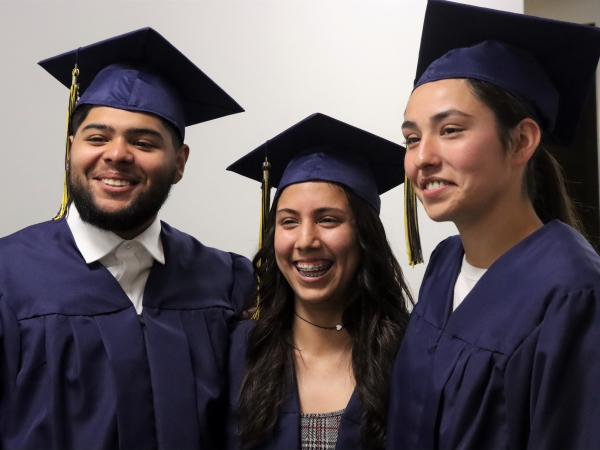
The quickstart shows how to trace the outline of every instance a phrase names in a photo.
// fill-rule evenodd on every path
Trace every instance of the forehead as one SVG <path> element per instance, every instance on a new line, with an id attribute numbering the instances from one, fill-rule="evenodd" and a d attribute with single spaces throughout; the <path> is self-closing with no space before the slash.
<path id="1" fill-rule="evenodd" d="M 163 122 L 159 117 L 149 113 L 130 111 L 116 108 L 101 106 L 96 106 L 91 109 L 82 124 L 82 126 L 93 123 L 108 125 L 116 130 L 120 129 L 139 128 L 148 128 L 153 129 L 162 133 L 167 133 L 168 131 Z"/>
<path id="2" fill-rule="evenodd" d="M 294 184 L 287 186 L 279 196 L 278 205 L 278 209 L 283 209 L 287 208 L 297 210 L 324 208 L 332 207 L 333 208 L 346 209 L 350 208 L 348 200 L 343 188 L 333 183 L 318 181 L 311 181 L 307 182 Z"/>
<path id="3" fill-rule="evenodd" d="M 407 112 L 412 109 L 423 109 L 427 107 L 442 107 L 447 103 L 453 103 L 459 100 L 470 100 L 473 95 L 467 85 L 466 79 L 445 79 L 437 81 L 426 83 L 416 88 L 411 95 L 407 107 Z"/>
<path id="4" fill-rule="evenodd" d="M 405 110 L 404 114 L 407 119 L 410 115 L 424 113 L 436 114 L 439 112 L 453 109 L 464 110 L 474 110 L 479 112 L 487 106 L 476 97 L 471 90 L 466 79 L 460 78 L 452 78 L 423 84 L 415 89 L 411 95 Z"/>

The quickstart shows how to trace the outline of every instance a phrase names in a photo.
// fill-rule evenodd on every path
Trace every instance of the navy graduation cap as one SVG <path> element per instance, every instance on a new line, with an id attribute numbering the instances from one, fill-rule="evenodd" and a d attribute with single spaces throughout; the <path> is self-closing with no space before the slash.
<path id="1" fill-rule="evenodd" d="M 85 104 L 111 107 L 129 111 L 152 113 L 172 123 L 184 139 L 185 127 L 224 116 L 245 111 L 234 100 L 184 55 L 156 31 L 148 27 L 85 46 L 39 62 L 41 66 L 64 85 L 71 88 L 68 116 L 67 134 L 71 135 L 70 116 L 77 107 Z M 66 179 L 61 210 L 54 219 L 64 217 L 68 213 L 69 196 Z M 70 141 L 67 135 L 66 159 L 69 157 Z"/>
<path id="2" fill-rule="evenodd" d="M 600 54 L 600 29 L 592 26 L 582 25 L 466 5 L 443 0 L 429 0 L 424 21 L 415 84 L 415 88 L 425 83 L 450 78 L 474 78 L 491 83 L 505 90 L 520 100 L 529 110 L 549 137 L 561 144 L 570 146 L 573 142 L 585 103 L 593 81 Z"/>
<path id="3" fill-rule="evenodd" d="M 362 198 L 379 213 L 381 203 L 379 195 L 403 183 L 405 178 L 403 161 L 406 148 L 402 146 L 370 133 L 320 113 L 315 113 L 274 137 L 229 166 L 227 170 L 231 171 L 263 183 L 263 196 L 259 245 L 261 245 L 265 230 L 270 200 L 268 193 L 271 186 L 278 188 L 275 199 L 288 185 L 310 181 L 323 181 L 337 183 L 343 185 Z"/>

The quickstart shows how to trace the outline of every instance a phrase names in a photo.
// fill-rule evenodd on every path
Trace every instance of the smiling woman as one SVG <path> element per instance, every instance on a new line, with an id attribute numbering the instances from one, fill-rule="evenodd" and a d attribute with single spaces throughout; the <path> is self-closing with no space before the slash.
<path id="1" fill-rule="evenodd" d="M 230 399 L 229 448 L 285 449 L 380 449 L 385 445 L 385 426 L 390 370 L 408 319 L 407 304 L 412 301 L 399 266 L 390 248 L 379 215 L 380 194 L 403 182 L 402 162 L 404 149 L 398 145 L 323 115 L 315 114 L 277 136 L 232 165 L 229 169 L 260 181 L 260 169 L 266 154 L 271 165 L 270 180 L 278 189 L 268 218 L 262 247 L 254 259 L 255 276 L 260 287 L 255 298 L 259 309 L 255 319 L 242 322 L 234 332 L 230 361 L 231 395 Z"/>
<path id="2" fill-rule="evenodd" d="M 429 0 L 425 21 L 416 84 L 406 108 L 403 129 L 407 144 L 405 171 L 428 215 L 436 221 L 452 221 L 461 233 L 440 243 L 431 257 L 416 305 L 392 374 L 387 449 L 435 448 L 440 449 L 584 449 L 600 447 L 600 400 L 597 387 L 600 371 L 600 258 L 578 230 L 578 223 L 565 190 L 560 168 L 543 146 L 546 140 L 571 145 L 600 54 L 600 31 L 595 28 L 484 9 L 445 1 Z"/>
<path id="3" fill-rule="evenodd" d="M 294 292 L 296 315 L 309 316 L 309 310 L 316 308 L 324 315 L 330 313 L 336 321 L 341 322 L 341 314 L 357 269 L 361 254 L 356 233 L 355 219 L 343 188 L 324 182 L 307 182 L 289 186 L 280 196 L 275 213 L 276 223 L 274 247 L 277 265 L 288 283 Z"/>

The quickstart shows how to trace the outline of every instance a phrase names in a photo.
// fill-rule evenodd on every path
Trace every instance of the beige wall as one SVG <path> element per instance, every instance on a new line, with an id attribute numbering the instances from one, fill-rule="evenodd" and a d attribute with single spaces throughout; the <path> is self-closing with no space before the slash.
<path id="1" fill-rule="evenodd" d="M 600 26 L 600 0 L 524 0 L 524 13 L 532 15 L 577 23 L 588 24 L 593 23 L 597 26 Z M 597 115 L 598 123 L 598 133 L 599 151 L 600 149 L 600 78 L 597 71 L 596 82 L 596 96 L 598 111 Z M 599 159 L 599 173 L 600 171 L 600 157 Z"/>
<path id="2" fill-rule="evenodd" d="M 93 0 L 65 1 L 0 0 L 0 125 L 2 129 L 0 192 L 0 237 L 26 226 L 52 217 L 59 207 L 62 190 L 65 115 L 68 91 L 36 65 L 38 60 L 144 26 L 153 26 L 199 66 L 245 108 L 247 112 L 190 127 L 185 139 L 192 149 L 183 180 L 174 189 L 160 217 L 208 245 L 250 256 L 256 251 L 260 193 L 259 184 L 223 170 L 232 162 L 314 111 L 324 113 L 399 143 L 403 142 L 400 126 L 414 77 L 426 0 L 221 0 L 115 1 Z M 414 292 L 418 291 L 425 266 L 410 269 L 406 261 L 401 187 L 382 195 L 382 222 Z M 433 223 L 420 208 L 421 230 L 426 258 L 441 240 L 457 231 L 453 225 Z M 522 13 L 523 0 L 468 0 L 469 3 Z"/>

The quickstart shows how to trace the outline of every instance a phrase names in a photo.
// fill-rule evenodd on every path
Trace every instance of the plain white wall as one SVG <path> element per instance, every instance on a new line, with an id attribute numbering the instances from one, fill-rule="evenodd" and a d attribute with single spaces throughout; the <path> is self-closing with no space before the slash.
<path id="1" fill-rule="evenodd" d="M 2 132 L 0 191 L 0 237 L 30 224 L 50 219 L 58 210 L 62 191 L 65 117 L 68 91 L 36 64 L 39 60 L 134 29 L 150 25 L 166 37 L 240 103 L 247 112 L 190 127 L 185 138 L 192 151 L 184 177 L 161 212 L 162 219 L 211 246 L 251 256 L 256 249 L 260 194 L 259 184 L 223 170 L 230 163 L 313 112 L 324 113 L 396 142 L 403 143 L 400 125 L 413 82 L 426 0 L 358 1 L 347 0 L 133 1 L 21 1 L 0 1 L 0 121 Z M 406 262 L 402 212 L 402 188 L 397 188 L 383 195 L 381 216 L 393 248 L 416 295 L 425 267 L 409 268 Z M 421 232 L 426 259 L 440 240 L 457 232 L 452 224 L 435 224 L 420 210 Z M 468 3 L 522 13 L 523 0 L 473 0 Z"/>

